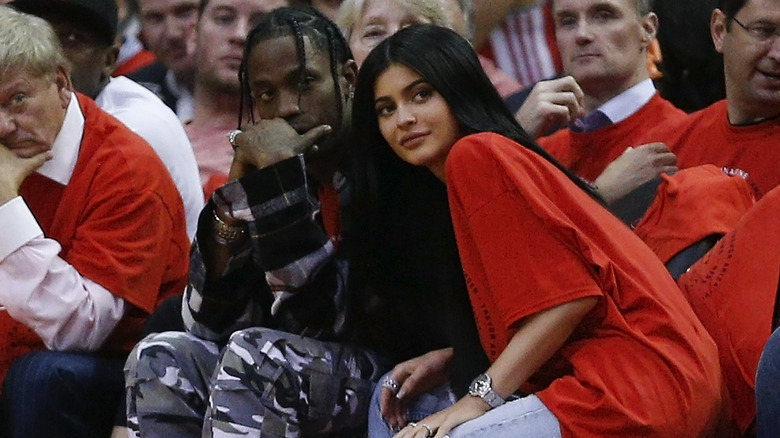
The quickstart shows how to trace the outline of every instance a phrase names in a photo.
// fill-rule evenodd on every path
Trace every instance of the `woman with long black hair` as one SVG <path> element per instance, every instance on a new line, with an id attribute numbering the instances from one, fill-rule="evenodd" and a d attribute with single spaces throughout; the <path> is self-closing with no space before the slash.
<path id="1" fill-rule="evenodd" d="M 355 153 L 369 164 L 393 153 L 409 164 L 425 167 L 446 184 L 452 220 L 481 344 L 492 364 L 475 377 L 466 395 L 450 406 L 402 429 L 399 437 L 485 436 L 538 437 L 702 437 L 712 435 L 721 411 L 721 378 L 716 348 L 661 262 L 630 230 L 604 208 L 591 188 L 539 148 L 516 122 L 485 75 L 470 44 L 451 30 L 425 25 L 403 29 L 373 50 L 360 69 L 353 108 L 353 123 L 359 148 Z M 370 436 L 382 436 L 386 431 L 371 429 Z"/>

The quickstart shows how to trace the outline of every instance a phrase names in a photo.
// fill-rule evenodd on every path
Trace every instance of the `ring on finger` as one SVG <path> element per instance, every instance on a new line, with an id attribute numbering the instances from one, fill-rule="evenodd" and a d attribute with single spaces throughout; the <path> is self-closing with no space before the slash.
<path id="1" fill-rule="evenodd" d="M 390 393 L 396 394 L 398 391 L 400 387 L 399 383 L 396 380 L 389 376 L 387 376 L 382 380 L 381 385 L 384 388 L 386 388 L 392 392 Z"/>
<path id="2" fill-rule="evenodd" d="M 431 437 L 434 435 L 433 431 L 431 427 L 425 423 L 421 423 L 418 425 L 426 429 L 427 433 L 426 435 L 427 437 Z"/>

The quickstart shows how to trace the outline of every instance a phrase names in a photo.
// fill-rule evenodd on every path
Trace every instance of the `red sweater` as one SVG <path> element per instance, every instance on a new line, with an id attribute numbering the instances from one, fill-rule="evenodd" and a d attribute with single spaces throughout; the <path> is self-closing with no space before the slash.
<path id="1" fill-rule="evenodd" d="M 187 278 L 189 247 L 181 198 L 165 167 L 147 143 L 84 96 L 77 95 L 85 120 L 85 130 L 75 168 L 70 182 L 65 187 L 36 173 L 23 182 L 20 193 L 39 222 L 46 237 L 57 241 L 63 247 L 60 256 L 83 276 L 99 284 L 127 302 L 126 315 L 103 346 L 105 350 L 128 351 L 138 341 L 143 320 L 165 297 L 182 292 Z M 38 336 L 25 326 L 9 317 L 7 312 L 0 312 L 0 332 L 5 334 L 0 340 L 0 374 L 4 374 L 14 359 L 31 350 L 45 348 Z"/>
<path id="2" fill-rule="evenodd" d="M 780 118 L 756 124 L 741 126 L 734 126 L 729 123 L 727 113 L 727 102 L 723 100 L 695 113 L 676 123 L 660 126 L 650 134 L 655 141 L 664 141 L 678 156 L 678 167 L 683 168 L 704 164 L 711 164 L 725 168 L 732 173 L 744 173 L 759 198 L 780 184 L 780 173 L 777 169 L 777 164 L 780 160 Z"/>
<path id="3" fill-rule="evenodd" d="M 595 180 L 609 164 L 621 155 L 627 147 L 636 146 L 648 143 L 646 136 L 649 129 L 658 125 L 670 123 L 685 118 L 686 114 L 656 93 L 651 100 L 635 113 L 623 121 L 596 130 L 585 132 L 574 132 L 568 129 L 561 130 L 548 137 L 540 138 L 538 143 L 563 164 L 571 169 L 578 175 L 591 181 Z"/>

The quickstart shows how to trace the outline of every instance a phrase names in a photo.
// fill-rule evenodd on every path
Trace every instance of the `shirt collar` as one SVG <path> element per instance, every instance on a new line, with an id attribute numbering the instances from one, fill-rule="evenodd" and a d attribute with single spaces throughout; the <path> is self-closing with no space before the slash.
<path id="1" fill-rule="evenodd" d="M 53 157 L 37 170 L 39 174 L 63 185 L 67 185 L 73 174 L 78 157 L 85 124 L 85 118 L 79 106 L 75 93 L 72 93 L 66 112 L 63 124 L 53 143 L 51 150 Z"/>
<path id="2" fill-rule="evenodd" d="M 603 113 L 614 123 L 620 122 L 626 119 L 635 113 L 651 100 L 656 91 L 652 79 L 648 78 L 631 87 L 608 101 L 597 109 Z"/>

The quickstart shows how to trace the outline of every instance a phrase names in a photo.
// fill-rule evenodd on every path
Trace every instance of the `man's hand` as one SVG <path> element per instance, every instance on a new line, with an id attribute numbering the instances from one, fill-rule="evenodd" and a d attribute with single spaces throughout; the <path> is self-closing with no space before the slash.
<path id="1" fill-rule="evenodd" d="M 533 88 L 527 99 L 514 116 L 520 124 L 534 139 L 547 135 L 554 127 L 568 124 L 584 115 L 584 93 L 572 76 L 566 76 L 561 78 L 539 82 Z"/>
<path id="2" fill-rule="evenodd" d="M 401 363 L 395 366 L 390 376 L 399 383 L 400 387 L 398 393 L 394 394 L 387 388 L 382 388 L 380 407 L 382 415 L 387 421 L 390 426 L 397 429 L 406 425 L 407 421 L 406 415 L 409 404 L 419 396 L 443 384 L 448 380 L 449 366 L 453 353 L 452 347 L 443 349 L 435 350 L 420 356 Z"/>
<path id="3" fill-rule="evenodd" d="M 664 143 L 650 143 L 639 146 L 627 148 L 618 158 L 608 165 L 595 182 L 602 197 L 609 204 L 619 199 L 646 182 L 664 173 L 668 174 L 675 173 L 678 169 L 676 165 L 676 155 L 670 151 Z"/>
<path id="4" fill-rule="evenodd" d="M 20 158 L 5 146 L 0 143 L 0 205 L 1 205 L 18 196 L 20 187 L 26 178 L 47 161 L 51 159 L 52 155 L 50 151 L 46 151 L 29 158 Z"/>
<path id="5" fill-rule="evenodd" d="M 280 118 L 261 120 L 250 126 L 245 127 L 242 132 L 236 136 L 236 153 L 231 170 L 230 179 L 239 178 L 245 174 L 247 166 L 258 168 L 264 168 L 307 151 L 332 131 L 331 127 L 327 125 L 319 125 L 302 134 L 298 134 L 286 121 Z"/>

